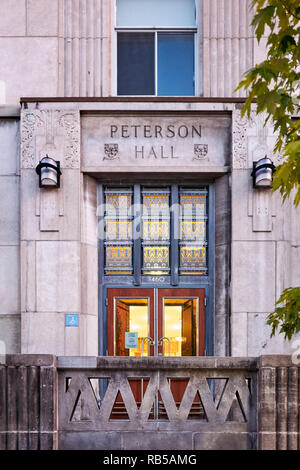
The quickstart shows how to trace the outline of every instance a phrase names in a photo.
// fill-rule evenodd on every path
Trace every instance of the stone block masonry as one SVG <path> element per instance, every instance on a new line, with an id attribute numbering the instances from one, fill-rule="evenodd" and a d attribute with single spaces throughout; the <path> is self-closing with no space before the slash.
<path id="1" fill-rule="evenodd" d="M 56 381 L 57 377 L 56 364 L 56 357 L 49 355 L 6 355 L 4 364 L 0 365 L 0 450 L 52 450 L 57 449 L 57 392 Z"/>
<path id="2" fill-rule="evenodd" d="M 258 401 L 259 405 L 258 414 L 259 442 L 259 449 L 264 450 L 300 450 L 299 432 L 300 420 L 299 421 L 300 395 L 300 380 L 299 367 L 291 361 L 290 357 L 279 355 L 271 355 L 259 357 L 259 382 Z"/>

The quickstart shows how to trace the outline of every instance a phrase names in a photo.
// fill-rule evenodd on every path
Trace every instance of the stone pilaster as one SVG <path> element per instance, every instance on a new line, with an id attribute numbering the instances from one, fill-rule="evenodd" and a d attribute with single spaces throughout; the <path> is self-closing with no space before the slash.
<path id="1" fill-rule="evenodd" d="M 299 405 L 299 367 L 291 360 L 289 356 L 273 355 L 268 356 L 263 356 L 259 357 L 258 402 L 258 448 L 261 450 L 299 450 L 299 413 L 298 409 Z"/>
<path id="2" fill-rule="evenodd" d="M 20 192 L 21 208 L 21 281 L 22 303 L 21 307 L 22 317 L 22 353 L 80 354 L 82 345 L 80 332 L 85 323 L 81 315 L 81 195 L 80 152 L 80 118 L 78 110 L 66 109 L 37 109 L 31 106 L 22 110 L 21 121 L 21 188 Z M 37 163 L 46 155 L 60 161 L 62 174 L 60 189 L 47 189 L 38 187 L 38 176 L 35 170 Z M 79 314 L 79 327 L 65 327 L 65 314 Z"/>
<path id="3" fill-rule="evenodd" d="M 241 117 L 241 105 L 237 105 L 232 114 L 232 173 L 231 177 L 232 211 L 231 264 L 232 268 L 231 297 L 231 342 L 233 355 L 249 355 L 272 354 L 280 351 L 286 353 L 290 352 L 290 346 L 280 334 L 270 339 L 271 328 L 266 324 L 267 315 L 275 308 L 275 303 L 284 287 L 288 287 L 291 276 L 291 230 L 292 210 L 290 201 L 283 206 L 279 191 L 274 193 L 271 189 L 254 189 L 251 174 L 254 161 L 258 161 L 266 155 L 277 165 L 281 160 L 279 155 L 274 153 L 274 147 L 276 139 L 271 122 L 265 123 L 265 114 L 256 115 L 255 104 L 252 108 L 249 119 L 245 116 Z"/>
<path id="4" fill-rule="evenodd" d="M 0 365 L 0 382 L 1 386 L 0 401 L 0 450 L 56 450 L 58 445 L 57 414 L 57 380 L 56 357 L 49 355 L 7 355 L 5 364 Z"/>

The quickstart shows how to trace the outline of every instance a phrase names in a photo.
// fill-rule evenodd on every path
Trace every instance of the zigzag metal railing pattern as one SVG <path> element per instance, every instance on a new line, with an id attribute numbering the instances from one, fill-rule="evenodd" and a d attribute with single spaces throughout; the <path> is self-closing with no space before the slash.
<path id="1" fill-rule="evenodd" d="M 207 431 L 219 429 L 239 431 L 244 432 L 254 430 L 255 424 L 253 418 L 256 413 L 255 405 L 256 401 L 256 374 L 250 370 L 211 370 L 195 368 L 191 369 L 184 368 L 177 369 L 160 366 L 151 370 L 141 369 L 138 363 L 136 368 L 121 367 L 122 359 L 119 369 L 113 368 L 77 370 L 73 369 L 59 371 L 59 429 L 67 431 L 86 431 L 159 430 L 198 430 L 203 428 Z M 140 380 L 143 378 L 149 381 L 139 407 L 129 382 L 133 380 Z M 169 381 L 185 380 L 186 387 L 179 404 L 175 403 Z M 189 415 L 197 393 L 205 414 L 205 419 L 189 419 Z M 116 400 L 121 394 L 127 419 L 111 419 L 112 413 Z M 92 385 L 94 380 L 98 381 L 106 381 L 106 390 L 100 405 Z M 164 420 L 152 414 L 155 400 L 159 396 L 166 412 Z M 217 398 L 210 385 L 213 381 L 223 383 Z M 75 412 L 78 407 L 80 412 Z"/>

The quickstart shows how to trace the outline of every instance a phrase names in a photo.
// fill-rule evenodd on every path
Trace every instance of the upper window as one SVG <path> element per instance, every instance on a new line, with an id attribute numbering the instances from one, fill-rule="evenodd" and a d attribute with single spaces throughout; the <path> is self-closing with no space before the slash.
<path id="1" fill-rule="evenodd" d="M 194 49 L 196 26 L 195 0 L 117 0 L 117 16 L 116 20 L 117 34 L 117 95 L 182 96 L 191 96 L 195 95 L 194 72 Z"/>

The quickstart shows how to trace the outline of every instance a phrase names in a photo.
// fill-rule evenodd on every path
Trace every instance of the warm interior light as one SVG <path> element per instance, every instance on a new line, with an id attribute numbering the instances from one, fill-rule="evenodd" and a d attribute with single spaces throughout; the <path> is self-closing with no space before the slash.
<path id="1" fill-rule="evenodd" d="M 180 337 L 182 336 L 178 337 L 180 336 L 176 337 L 175 336 L 175 340 L 182 343 L 186 342 L 186 337 Z"/>
<path id="2" fill-rule="evenodd" d="M 129 348 L 129 355 L 134 357 L 141 356 L 142 350 L 142 339 L 148 335 L 148 305 L 144 306 L 130 305 L 129 308 L 129 328 L 130 332 L 138 332 L 138 348 Z M 144 347 L 144 356 L 148 356 L 148 343 L 146 340 Z"/>
<path id="3" fill-rule="evenodd" d="M 163 324 L 163 336 L 170 338 L 170 355 L 174 357 L 197 355 L 197 303 L 195 299 L 189 298 L 164 298 L 164 307 L 163 311 L 164 315 Z M 168 356 L 168 342 L 164 340 L 164 355 Z"/>
<path id="4" fill-rule="evenodd" d="M 177 338 L 181 338 L 182 326 L 182 305 L 165 305 L 164 310 L 164 335 L 170 339 L 170 350 L 171 356 L 180 357 L 182 354 L 181 343 L 183 342 Z M 168 346 L 167 341 L 164 341 L 164 354 L 167 355 L 168 353 Z"/>
<path id="5" fill-rule="evenodd" d="M 147 271 L 147 274 L 156 275 L 165 275 L 167 274 L 166 271 L 156 271 L 150 270 L 152 271 Z"/>

